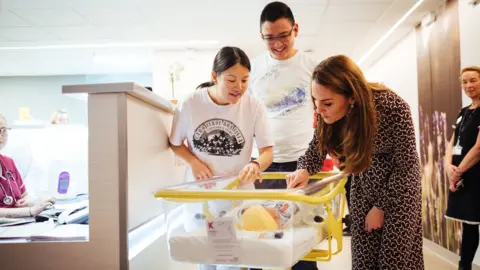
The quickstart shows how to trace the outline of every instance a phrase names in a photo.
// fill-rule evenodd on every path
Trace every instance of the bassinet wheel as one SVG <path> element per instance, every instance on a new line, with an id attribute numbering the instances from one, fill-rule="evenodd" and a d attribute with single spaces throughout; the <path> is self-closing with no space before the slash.
<path id="1" fill-rule="evenodd" d="M 352 222 L 349 214 L 348 214 L 342 219 L 342 223 L 344 223 L 347 228 L 351 227 Z"/>
<path id="2" fill-rule="evenodd" d="M 346 215 L 342 220 L 342 221 L 345 225 L 345 228 L 343 230 L 343 236 L 351 236 L 351 225 L 352 223 L 350 215 Z"/>

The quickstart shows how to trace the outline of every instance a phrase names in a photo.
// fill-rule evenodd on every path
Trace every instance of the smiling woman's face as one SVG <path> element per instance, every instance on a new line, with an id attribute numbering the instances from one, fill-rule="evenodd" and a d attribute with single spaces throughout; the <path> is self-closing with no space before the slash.
<path id="1" fill-rule="evenodd" d="M 240 64 L 237 64 L 227 69 L 218 76 L 214 71 L 212 74 L 213 80 L 217 82 L 217 94 L 218 102 L 222 104 L 233 104 L 237 103 L 246 91 L 248 87 L 249 70 L 245 67 Z"/>
<path id="2" fill-rule="evenodd" d="M 464 90 L 467 96 L 472 99 L 479 99 L 480 97 L 480 73 L 476 71 L 465 71 L 461 76 L 462 87 Z"/>

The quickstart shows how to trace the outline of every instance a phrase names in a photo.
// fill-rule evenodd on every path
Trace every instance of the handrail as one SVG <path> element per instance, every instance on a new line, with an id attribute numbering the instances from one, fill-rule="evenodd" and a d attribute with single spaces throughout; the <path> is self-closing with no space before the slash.
<path id="1" fill-rule="evenodd" d="M 68 85 L 62 86 L 62 93 L 67 94 L 76 94 L 81 93 L 88 94 L 121 93 L 125 93 L 137 98 L 170 114 L 174 114 L 174 107 L 168 100 L 145 88 L 132 82 L 123 82 L 121 83 L 112 83 L 90 84 Z"/>
<path id="2" fill-rule="evenodd" d="M 347 180 L 348 174 L 343 173 L 333 174 L 329 172 L 330 176 L 326 177 L 327 173 L 321 173 L 312 176 L 308 179 L 323 179 L 317 183 L 309 184 L 304 188 L 288 190 L 275 191 L 271 190 L 194 190 L 196 191 L 166 189 L 155 192 L 154 195 L 157 198 L 161 198 L 175 201 L 175 199 L 184 200 L 213 200 L 217 199 L 234 200 L 282 200 L 312 204 L 321 204 L 330 201 L 340 192 Z M 326 194 L 322 196 L 310 196 L 320 191 L 329 184 L 333 183 L 338 182 L 341 184 L 338 184 Z M 278 179 L 285 175 L 284 173 L 277 173 L 273 174 L 265 174 L 264 179 Z"/>

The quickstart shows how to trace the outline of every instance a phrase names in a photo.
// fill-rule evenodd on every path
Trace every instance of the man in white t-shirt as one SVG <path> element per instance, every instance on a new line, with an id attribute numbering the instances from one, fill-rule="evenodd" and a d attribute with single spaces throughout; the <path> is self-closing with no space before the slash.
<path id="1" fill-rule="evenodd" d="M 249 83 L 250 92 L 257 98 L 263 101 L 267 108 L 268 117 L 275 143 L 273 164 L 268 168 L 272 171 L 294 171 L 299 157 L 304 154 L 313 136 L 313 120 L 314 114 L 310 91 L 311 77 L 316 64 L 305 52 L 295 49 L 294 40 L 298 33 L 298 24 L 295 23 L 292 12 L 288 6 L 280 2 L 272 2 L 265 7 L 261 15 L 261 35 L 266 45 L 268 51 L 253 59 Z M 277 188 L 286 188 L 285 181 L 271 182 L 273 181 L 265 181 L 257 187 L 272 188 L 272 184 Z"/>
<path id="2" fill-rule="evenodd" d="M 313 136 L 314 129 L 313 124 L 314 113 L 310 89 L 311 79 L 316 63 L 303 52 L 294 48 L 294 42 L 300 28 L 295 22 L 291 9 L 285 4 L 281 2 L 271 2 L 263 9 L 260 19 L 261 36 L 265 43 L 268 51 L 253 60 L 249 83 L 250 94 L 263 101 L 267 108 L 267 113 L 275 144 L 273 162 L 266 171 L 275 172 L 291 172 L 296 170 L 298 158 L 304 154 Z M 287 187 L 285 180 L 269 180 L 255 183 L 256 188 L 282 189 Z M 296 270 L 304 270 L 317 269 L 316 262 L 301 261 L 291 269 Z"/>

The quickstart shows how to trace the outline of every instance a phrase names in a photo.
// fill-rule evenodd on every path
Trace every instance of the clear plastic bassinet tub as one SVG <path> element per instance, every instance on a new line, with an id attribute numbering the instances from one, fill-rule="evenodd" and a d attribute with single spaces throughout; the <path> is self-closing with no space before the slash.
<path id="1" fill-rule="evenodd" d="M 171 258 L 176 261 L 198 264 L 223 265 L 267 269 L 288 269 L 300 260 L 317 261 L 327 261 L 342 250 L 342 241 L 343 215 L 345 204 L 345 191 L 344 186 L 347 180 L 345 174 L 321 173 L 310 177 L 315 181 L 303 188 L 282 190 L 263 190 L 243 189 L 237 178 L 221 178 L 169 187 L 156 192 L 155 197 L 164 200 L 168 247 Z M 264 181 L 275 179 L 285 179 L 286 173 L 263 174 Z M 319 250 L 314 248 L 323 241 L 327 241 L 327 249 Z M 336 251 L 332 250 L 332 241 L 336 241 Z"/>

